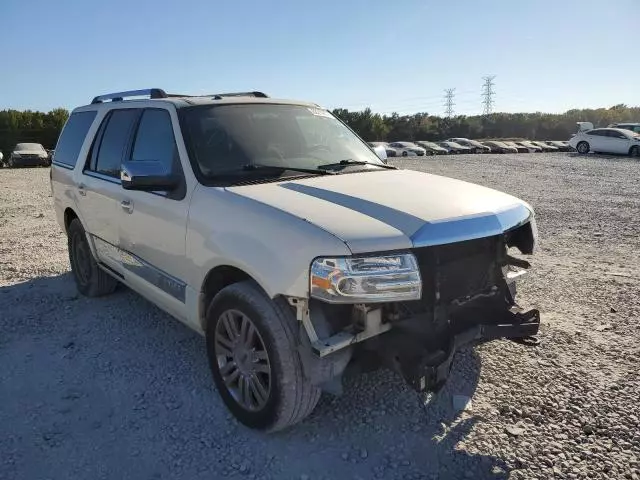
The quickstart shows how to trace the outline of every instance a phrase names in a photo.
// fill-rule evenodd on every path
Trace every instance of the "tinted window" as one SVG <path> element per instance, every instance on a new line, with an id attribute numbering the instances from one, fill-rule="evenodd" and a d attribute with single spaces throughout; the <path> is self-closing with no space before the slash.
<path id="1" fill-rule="evenodd" d="M 628 138 L 623 134 L 614 130 L 607 130 L 607 136 L 615 138 L 626 139 Z"/>
<path id="2" fill-rule="evenodd" d="M 204 176 L 213 179 L 217 176 L 237 177 L 246 176 L 248 166 L 255 165 L 279 168 L 302 168 L 315 170 L 348 159 L 373 165 L 384 165 L 371 149 L 350 130 L 329 112 L 321 108 L 298 105 L 256 104 L 242 104 L 184 108 L 180 110 L 182 129 L 196 170 Z"/>
<path id="3" fill-rule="evenodd" d="M 118 177 L 120 172 L 121 162 L 129 141 L 132 126 L 138 114 L 138 110 L 132 109 L 112 111 L 106 122 L 107 122 L 100 144 L 99 149 L 97 153 L 95 171 L 102 174 L 111 176 Z"/>
<path id="4" fill-rule="evenodd" d="M 170 115 L 166 110 L 156 109 L 148 109 L 143 112 L 139 125 L 131 157 L 131 161 L 147 161 L 151 160 L 161 162 L 170 170 L 176 155 L 176 147 Z"/>
<path id="5" fill-rule="evenodd" d="M 604 131 L 600 130 L 592 130 L 587 132 L 587 134 L 591 136 L 605 136 L 606 134 Z"/>
<path id="6" fill-rule="evenodd" d="M 79 153 L 87 133 L 96 115 L 95 111 L 83 112 L 73 113 L 69 118 L 60 136 L 55 150 L 54 161 L 60 163 L 71 166 L 75 166 L 78 158 Z"/>

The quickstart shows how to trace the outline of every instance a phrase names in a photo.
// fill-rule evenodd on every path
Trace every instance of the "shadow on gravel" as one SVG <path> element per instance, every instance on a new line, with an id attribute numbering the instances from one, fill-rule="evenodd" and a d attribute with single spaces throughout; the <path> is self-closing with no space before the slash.
<path id="1" fill-rule="evenodd" d="M 480 357 L 470 348 L 458 353 L 448 384 L 427 406 L 392 372 L 376 372 L 347 380 L 342 397 L 324 396 L 314 413 L 301 424 L 273 436 L 251 431 L 238 424 L 225 409 L 213 386 L 201 337 L 124 287 L 109 297 L 90 299 L 78 295 L 70 273 L 0 287 L 0 424 L 4 433 L 0 437 L 0 478 L 203 478 L 298 479 L 387 478 L 410 479 L 453 478 L 508 478 L 508 466 L 498 457 L 468 453 L 462 444 L 478 419 L 472 412 L 459 413 L 452 406 L 452 395 L 472 397 L 479 381 Z"/>

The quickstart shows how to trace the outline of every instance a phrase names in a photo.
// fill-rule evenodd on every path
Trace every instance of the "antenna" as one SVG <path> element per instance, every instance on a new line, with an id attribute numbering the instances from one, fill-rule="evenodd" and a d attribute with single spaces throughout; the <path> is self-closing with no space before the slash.
<path id="1" fill-rule="evenodd" d="M 456 104 L 454 102 L 455 88 L 451 88 L 449 89 L 445 89 L 445 113 L 448 118 L 451 118 L 454 114 L 453 106 Z"/>
<path id="2" fill-rule="evenodd" d="M 494 105 L 493 96 L 496 92 L 493 90 L 494 84 L 494 80 L 496 77 L 496 75 L 492 75 L 483 77 L 484 82 L 483 87 L 483 91 L 481 95 L 483 98 L 482 104 L 483 104 L 483 115 L 489 115 L 492 113 L 493 105 Z"/>

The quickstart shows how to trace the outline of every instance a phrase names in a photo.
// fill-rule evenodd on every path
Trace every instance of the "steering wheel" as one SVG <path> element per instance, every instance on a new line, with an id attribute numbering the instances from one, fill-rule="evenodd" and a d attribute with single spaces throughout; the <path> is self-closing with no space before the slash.
<path id="1" fill-rule="evenodd" d="M 268 153 L 273 153 L 280 161 L 284 161 L 285 157 L 282 151 L 277 145 L 273 144 L 269 144 L 266 149 L 267 154 Z"/>
<path id="2" fill-rule="evenodd" d="M 327 145 L 321 144 L 313 144 L 315 145 L 310 145 L 308 148 L 309 151 L 315 151 L 322 150 L 327 152 L 331 152 L 331 150 Z"/>

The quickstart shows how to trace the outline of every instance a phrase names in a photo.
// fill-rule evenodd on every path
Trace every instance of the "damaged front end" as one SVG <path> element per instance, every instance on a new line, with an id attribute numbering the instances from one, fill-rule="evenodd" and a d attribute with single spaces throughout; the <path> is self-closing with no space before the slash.
<path id="1" fill-rule="evenodd" d="M 532 220 L 496 235 L 444 244 L 416 247 L 410 251 L 411 261 L 397 260 L 387 281 L 359 286 L 357 277 L 353 285 L 335 283 L 337 289 L 351 288 L 355 295 L 362 295 L 357 288 L 366 289 L 367 285 L 377 292 L 400 292 L 400 301 L 370 301 L 366 303 L 329 302 L 326 298 L 299 302 L 293 301 L 309 341 L 308 347 L 300 350 L 306 373 L 315 383 L 333 388 L 346 367 L 371 369 L 386 367 L 400 373 L 408 384 L 417 391 L 438 391 L 447 380 L 456 350 L 466 343 L 503 338 L 523 339 L 537 335 L 541 317 L 536 309 L 526 311 L 515 303 L 516 282 L 529 268 L 529 263 L 510 254 L 512 247 L 527 255 L 533 252 L 536 238 L 535 224 Z M 418 295 L 407 263 L 412 263 L 419 273 L 420 287 Z M 380 255 L 384 260 L 391 257 Z"/>

